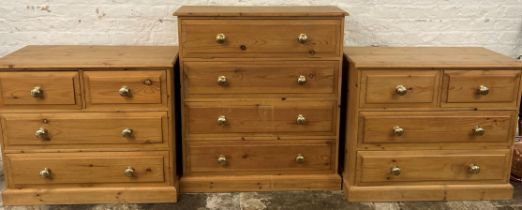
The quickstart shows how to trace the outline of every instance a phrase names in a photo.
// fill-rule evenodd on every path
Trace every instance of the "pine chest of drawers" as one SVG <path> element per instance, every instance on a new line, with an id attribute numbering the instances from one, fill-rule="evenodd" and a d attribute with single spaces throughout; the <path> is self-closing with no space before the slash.
<path id="1" fill-rule="evenodd" d="M 5 205 L 105 203 L 123 202 L 127 203 L 176 202 L 177 197 L 174 148 L 173 77 L 173 67 L 177 57 L 177 47 L 61 46 L 28 46 L 0 60 L 0 107 L 2 150 L 6 182 L 3 200 Z"/>
<path id="2" fill-rule="evenodd" d="M 512 195 L 512 187 L 509 183 L 512 149 L 520 97 L 520 84 L 522 65 L 516 61 L 482 48 L 408 48 L 352 47 L 345 50 L 349 69 L 348 84 L 348 104 L 346 134 L 346 148 L 344 176 L 344 190 L 349 201 L 404 201 L 427 200 L 483 200 L 510 199 Z"/>
<path id="3" fill-rule="evenodd" d="M 338 133 L 344 17 L 347 13 L 335 7 L 221 7 L 183 6 L 174 14 L 179 17 L 181 93 L 182 98 L 183 174 L 180 180 L 182 192 L 254 191 L 320 189 L 340 189 L 341 178 L 338 174 Z"/>

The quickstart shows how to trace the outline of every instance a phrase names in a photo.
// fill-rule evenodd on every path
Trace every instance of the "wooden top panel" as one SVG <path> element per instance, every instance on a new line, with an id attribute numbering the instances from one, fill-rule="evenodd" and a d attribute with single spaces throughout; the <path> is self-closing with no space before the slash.
<path id="1" fill-rule="evenodd" d="M 270 16 L 277 17 L 292 17 L 315 16 L 321 17 L 328 16 L 345 16 L 349 14 L 338 7 L 332 6 L 182 6 L 173 14 L 176 16 L 211 17 L 217 16 L 226 17 L 266 17 Z"/>
<path id="2" fill-rule="evenodd" d="M 35 69 L 54 69 L 91 68 L 172 68 L 173 64 L 177 59 L 178 53 L 178 47 L 174 46 L 78 46 L 56 45 L 48 46 L 41 45 L 37 46 L 27 46 L 19 50 L 0 59 L 0 69 L 6 70 Z"/>
<path id="3" fill-rule="evenodd" d="M 357 68 L 456 68 L 485 68 L 518 69 L 522 69 L 522 62 L 484 48 L 476 47 L 347 47 L 344 52 L 351 62 L 353 62 Z"/>

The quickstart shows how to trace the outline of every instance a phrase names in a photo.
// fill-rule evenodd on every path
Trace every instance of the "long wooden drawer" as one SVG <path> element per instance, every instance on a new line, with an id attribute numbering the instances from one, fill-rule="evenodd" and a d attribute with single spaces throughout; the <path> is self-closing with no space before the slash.
<path id="1" fill-rule="evenodd" d="M 189 146 L 189 171 L 186 173 L 201 174 L 205 173 L 210 174 L 275 174 L 293 173 L 316 172 L 331 172 L 335 166 L 333 164 L 334 141 L 297 141 L 290 143 L 248 143 L 244 142 L 240 143 L 229 143 L 221 142 L 218 144 L 193 144 Z"/>
<path id="2" fill-rule="evenodd" d="M 180 44 L 182 49 L 181 53 L 184 58 L 260 57 L 299 57 L 303 58 L 336 57 L 340 57 L 342 52 L 342 28 L 340 19 L 320 19 L 298 20 L 272 19 L 263 20 L 213 19 L 207 19 L 203 20 L 181 20 L 180 29 Z"/>
<path id="3" fill-rule="evenodd" d="M 301 61 L 295 62 L 287 61 L 285 62 L 184 62 L 184 84 L 185 96 L 189 97 L 194 94 L 207 94 L 211 95 L 220 94 L 333 94 L 337 93 L 339 64 L 337 61 Z"/>
<path id="4" fill-rule="evenodd" d="M 188 117 L 187 125 L 189 134 L 219 134 L 242 133 L 251 133 L 255 134 L 264 133 L 283 133 L 317 135 L 333 135 L 336 129 L 337 119 L 336 115 L 337 105 L 335 101 L 242 101 L 240 102 L 231 101 L 227 102 L 190 102 L 186 103 L 185 116 Z"/>
<path id="5" fill-rule="evenodd" d="M 80 184 L 113 183 L 160 183 L 165 182 L 165 167 L 168 166 L 168 152 L 122 152 L 70 153 L 44 153 L 22 154 L 10 154 L 6 155 L 6 171 L 9 183 L 15 186 L 19 185 Z"/>
<path id="6" fill-rule="evenodd" d="M 109 145 L 113 145 L 126 146 L 140 144 L 162 144 L 167 137 L 168 131 L 167 115 L 163 112 L 145 112 L 143 113 L 61 113 L 23 114 L 2 114 L 2 124 L 4 143 L 7 149 L 19 146 L 39 146 L 47 148 L 58 146 L 69 146 L 76 148 L 80 145 L 99 147 L 105 147 Z"/>
<path id="7" fill-rule="evenodd" d="M 359 143 L 368 144 L 432 143 L 475 143 L 482 142 L 511 143 L 515 113 L 511 111 L 472 111 L 470 112 L 361 112 L 359 124 Z"/>
<path id="8" fill-rule="evenodd" d="M 79 106 L 81 103 L 79 77 L 77 72 L 0 72 L 0 90 L 1 94 L 0 101 L 0 105 L 4 106 L 9 105 L 19 108 L 24 105 L 56 105 Z"/>
<path id="9" fill-rule="evenodd" d="M 427 151 L 359 151 L 357 154 L 357 167 L 356 178 L 358 183 L 378 183 L 417 182 L 444 181 L 502 181 L 507 179 L 509 172 L 510 150 L 441 150 L 437 151 L 433 150 Z"/>

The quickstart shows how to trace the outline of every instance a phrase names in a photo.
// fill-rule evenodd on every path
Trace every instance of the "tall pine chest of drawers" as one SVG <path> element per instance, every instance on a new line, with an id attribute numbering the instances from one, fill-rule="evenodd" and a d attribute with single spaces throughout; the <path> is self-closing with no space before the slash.
<path id="1" fill-rule="evenodd" d="M 28 46 L 0 60 L 0 106 L 2 150 L 6 182 L 6 188 L 3 192 L 3 201 L 5 205 L 106 203 L 128 203 L 177 202 L 177 180 L 175 171 L 173 93 L 173 67 L 177 57 L 177 47 L 72 46 Z"/>
<path id="2" fill-rule="evenodd" d="M 346 137 L 346 158 L 343 178 L 345 193 L 349 201 L 404 201 L 427 200 L 484 200 L 511 199 L 513 190 L 509 180 L 513 143 L 521 92 L 520 84 L 522 66 L 520 62 L 482 48 L 432 48 L 428 47 L 410 48 L 364 47 L 350 47 L 345 50 L 348 59 L 349 79 Z"/>
<path id="3" fill-rule="evenodd" d="M 338 174 L 338 131 L 344 20 L 345 12 L 335 7 L 226 7 L 182 6 L 175 14 L 178 18 L 179 30 L 181 95 L 182 99 L 183 175 L 180 180 L 181 192 L 252 191 L 324 189 L 340 189 L 341 178 Z"/>

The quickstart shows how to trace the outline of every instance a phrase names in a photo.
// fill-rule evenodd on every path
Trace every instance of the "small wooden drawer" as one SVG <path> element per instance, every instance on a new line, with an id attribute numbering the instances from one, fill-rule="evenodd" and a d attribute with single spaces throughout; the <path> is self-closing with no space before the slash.
<path id="1" fill-rule="evenodd" d="M 242 19 L 217 19 L 195 20 L 181 20 L 180 30 L 180 43 L 182 56 L 186 58 L 204 58 L 245 57 L 273 57 L 277 58 L 284 57 L 316 58 L 323 57 L 342 57 L 342 20 L 339 18 L 331 19 L 288 20 L 280 19 L 252 20 Z"/>
<path id="2" fill-rule="evenodd" d="M 310 171 L 311 172 L 328 172 L 333 170 L 333 157 L 334 145 L 333 141 L 305 141 L 301 142 L 293 142 L 292 144 L 260 143 L 249 144 L 244 142 L 239 143 L 229 143 L 221 142 L 218 144 L 206 145 L 192 144 L 189 149 L 190 159 L 189 172 L 193 174 L 203 173 L 222 174 L 229 174 L 233 172 L 236 174 L 246 174 L 250 173 L 255 174 L 286 173 Z"/>
<path id="3" fill-rule="evenodd" d="M 335 132 L 335 127 L 337 108 L 335 101 L 261 101 L 239 102 L 231 101 L 229 102 L 188 102 L 185 111 L 185 116 L 188 116 L 188 130 L 189 134 L 219 134 L 242 133 L 258 134 L 261 133 L 277 133 L 281 134 L 288 133 L 294 134 L 321 135 L 333 135 Z"/>
<path id="4" fill-rule="evenodd" d="M 461 70 L 459 71 L 444 71 L 444 78 L 443 101 L 443 106 L 473 107 L 488 106 L 486 107 L 497 106 L 505 106 L 516 107 L 518 96 L 520 77 L 520 71 L 516 70 L 508 70 L 482 71 L 478 70 L 470 71 Z"/>
<path id="5" fill-rule="evenodd" d="M 84 73 L 84 77 L 86 88 L 87 105 L 118 104 L 154 105 L 166 105 L 166 73 L 162 70 L 156 71 L 88 71 Z"/>
<path id="6" fill-rule="evenodd" d="M 166 113 L 160 112 L 149 112 L 145 113 L 54 113 L 32 114 L 2 114 L 2 124 L 4 143 L 7 149 L 25 146 L 36 146 L 40 148 L 64 147 L 75 148 L 91 147 L 130 146 L 160 144 L 167 144 L 163 140 L 167 137 L 168 131 L 168 126 Z"/>
<path id="7" fill-rule="evenodd" d="M 165 167 L 169 165 L 167 161 L 168 157 L 167 152 L 160 152 L 113 152 L 73 153 L 44 153 L 22 154 L 9 154 L 5 156 L 6 158 L 8 182 L 9 187 L 14 187 L 20 185 L 78 184 L 95 184 L 118 183 L 161 183 L 165 182 Z"/>
<path id="8" fill-rule="evenodd" d="M 515 113 L 511 111 L 472 111 L 468 112 L 362 112 L 360 118 L 359 135 L 359 143 L 366 144 L 381 144 L 422 143 L 503 143 L 507 144 L 511 143 L 514 131 L 512 130 L 514 121 Z"/>
<path id="9" fill-rule="evenodd" d="M 309 61 L 287 62 L 258 62 L 254 63 L 250 62 L 184 62 L 184 86 L 185 92 L 188 97 L 195 94 L 205 94 L 214 96 L 216 94 L 336 94 L 338 85 L 337 82 L 338 79 L 339 63 L 330 61 Z"/>
<path id="10" fill-rule="evenodd" d="M 393 107 L 400 106 L 404 107 L 423 106 L 435 106 L 439 91 L 439 75 L 438 71 L 424 70 L 419 70 L 389 71 L 369 70 L 362 73 L 360 106 L 365 107 Z"/>
<path id="11" fill-rule="evenodd" d="M 3 106 L 12 106 L 15 108 L 19 108 L 25 105 L 69 106 L 74 105 L 79 106 L 80 104 L 79 77 L 77 72 L 0 72 L 0 85 L 1 93 L 0 104 Z"/>
<path id="12" fill-rule="evenodd" d="M 390 184 L 404 182 L 433 182 L 437 181 L 441 182 L 462 181 L 503 181 L 507 180 L 509 173 L 510 150 L 444 150 L 434 151 L 359 151 L 357 154 L 357 173 L 356 178 L 358 183 Z"/>

